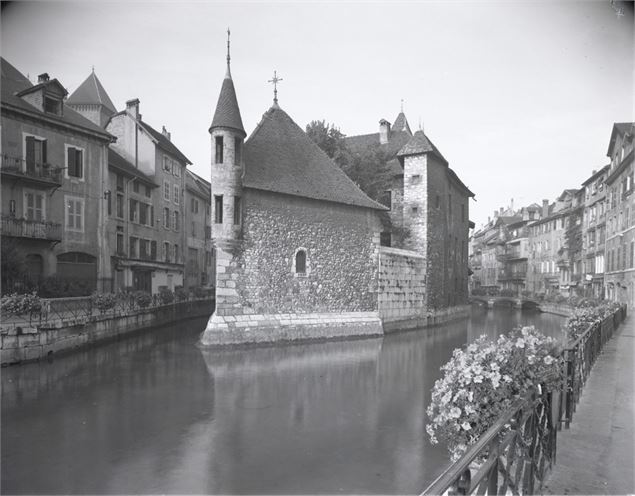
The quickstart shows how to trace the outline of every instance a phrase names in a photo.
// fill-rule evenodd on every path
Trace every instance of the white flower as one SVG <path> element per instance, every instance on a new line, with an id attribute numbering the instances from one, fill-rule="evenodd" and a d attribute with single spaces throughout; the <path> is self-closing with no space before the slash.
<path id="1" fill-rule="evenodd" d="M 554 360 L 552 356 L 548 355 L 546 356 L 545 356 L 543 360 L 545 364 L 549 365 L 554 362 Z"/>
<path id="2" fill-rule="evenodd" d="M 450 411 L 449 416 L 452 418 L 459 418 L 461 415 L 461 409 L 457 407 L 453 407 Z"/>
<path id="3" fill-rule="evenodd" d="M 524 348 L 525 346 L 525 340 L 521 338 L 518 338 L 515 344 L 516 347 L 520 348 Z"/>
<path id="4" fill-rule="evenodd" d="M 471 426 L 469 422 L 466 421 L 462 423 L 461 426 L 465 431 L 471 430 Z"/>
<path id="5" fill-rule="evenodd" d="M 483 381 L 483 377 L 480 375 L 476 375 L 474 378 L 474 382 L 477 383 L 482 383 Z"/>
<path id="6" fill-rule="evenodd" d="M 511 377 L 509 375 L 505 374 L 503 376 L 503 380 L 508 383 L 512 381 Z"/>

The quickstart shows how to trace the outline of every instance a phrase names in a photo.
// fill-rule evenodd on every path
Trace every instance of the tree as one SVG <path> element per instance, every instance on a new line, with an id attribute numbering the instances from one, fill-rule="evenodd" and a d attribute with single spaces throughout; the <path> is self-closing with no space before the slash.
<path id="1" fill-rule="evenodd" d="M 28 277 L 28 271 L 26 266 L 25 257 L 13 239 L 3 237 L 1 243 L 1 267 L 0 265 L 1 276 L 2 292 L 5 293 L 14 290 L 16 284 L 23 283 Z"/>

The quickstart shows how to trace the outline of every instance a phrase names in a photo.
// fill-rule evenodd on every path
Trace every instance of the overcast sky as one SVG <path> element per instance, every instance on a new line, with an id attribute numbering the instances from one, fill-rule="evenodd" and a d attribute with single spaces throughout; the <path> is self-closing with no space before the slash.
<path id="1" fill-rule="evenodd" d="M 209 127 L 225 71 L 226 29 L 231 27 L 232 72 L 245 128 L 249 135 L 272 102 L 271 75 L 279 71 L 279 103 L 303 129 L 312 119 L 327 119 L 348 135 L 377 132 L 380 118 L 394 122 L 402 101 L 413 132 L 422 121 L 425 131 L 477 198 L 470 205 L 470 218 L 480 225 L 497 208 L 514 200 L 515 207 L 554 198 L 565 188 L 577 188 L 592 172 L 609 162 L 605 156 L 613 122 L 634 121 L 634 37 L 632 4 L 604 1 L 483 2 L 479 1 L 433 2 L 197 2 L 16 2 L 2 7 L 1 55 L 34 81 L 39 73 L 48 72 L 72 93 L 93 68 L 119 111 L 128 99 L 140 98 L 143 118 L 159 131 L 164 124 L 172 134 L 172 140 L 193 163 L 192 170 L 209 180 L 210 156 Z"/>

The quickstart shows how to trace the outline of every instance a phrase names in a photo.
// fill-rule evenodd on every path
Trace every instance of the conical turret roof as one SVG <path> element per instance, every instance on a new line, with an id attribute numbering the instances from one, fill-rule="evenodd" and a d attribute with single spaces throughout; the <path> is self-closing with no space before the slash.
<path id="1" fill-rule="evenodd" d="M 223 81 L 212 123 L 210 127 L 210 132 L 213 128 L 220 127 L 227 127 L 239 131 L 246 137 L 243 125 L 233 82 L 228 67 L 228 71 Z"/>
<path id="2" fill-rule="evenodd" d="M 117 112 L 113 103 L 93 70 L 86 79 L 71 95 L 66 102 L 69 106 L 74 104 L 81 105 L 92 104 L 94 105 L 101 104 L 113 113 Z"/>

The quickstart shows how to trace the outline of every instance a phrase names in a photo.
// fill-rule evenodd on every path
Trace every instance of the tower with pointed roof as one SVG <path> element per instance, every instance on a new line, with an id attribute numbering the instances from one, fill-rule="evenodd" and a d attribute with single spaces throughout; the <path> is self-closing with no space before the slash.
<path id="1" fill-rule="evenodd" d="M 91 73 L 84 81 L 71 95 L 65 103 L 100 127 L 105 128 L 106 124 L 111 116 L 116 113 L 115 107 L 93 69 Z"/>
<path id="2" fill-rule="evenodd" d="M 216 251 L 216 307 L 201 338 L 202 345 L 225 345 L 251 342 L 338 337 L 349 335 L 381 335 L 383 331 L 378 311 L 378 283 L 380 212 L 387 209 L 365 195 L 346 175 L 306 134 L 279 105 L 275 86 L 273 103 L 243 146 L 244 130 L 230 70 L 228 52 L 227 69 L 209 131 L 211 135 L 211 206 L 212 236 Z"/>

